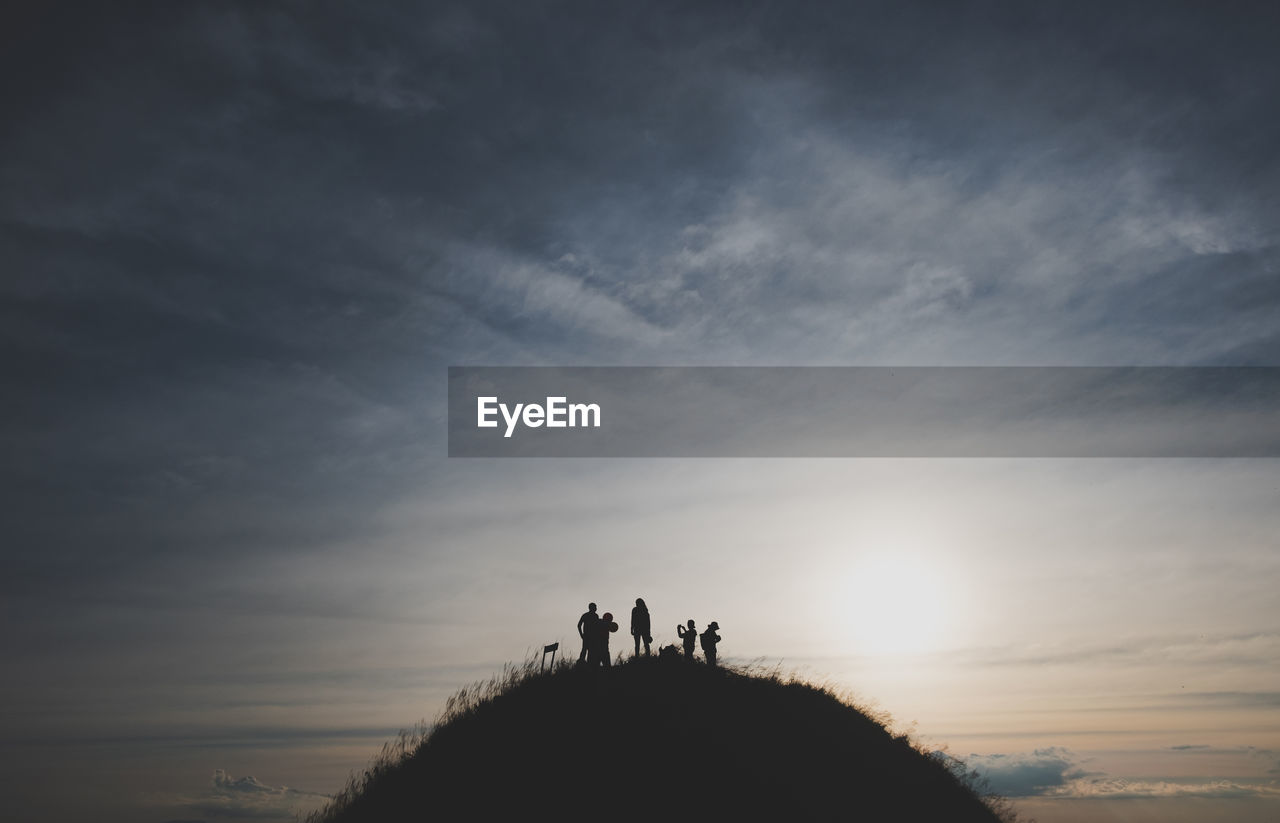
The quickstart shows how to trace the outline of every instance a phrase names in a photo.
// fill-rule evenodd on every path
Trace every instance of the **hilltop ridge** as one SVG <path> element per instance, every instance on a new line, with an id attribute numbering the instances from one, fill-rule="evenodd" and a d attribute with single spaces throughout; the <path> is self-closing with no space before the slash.
<path id="1" fill-rule="evenodd" d="M 608 669 L 585 669 L 562 663 L 544 674 L 529 664 L 457 693 L 430 732 L 401 737 L 311 823 L 383 823 L 437 819 L 493 819 L 545 810 L 558 817 L 571 808 L 585 817 L 636 819 L 818 819 L 934 821 L 953 823 L 1008 823 L 1016 817 L 999 798 L 982 798 L 950 759 L 925 752 L 827 689 L 776 674 L 656 658 L 634 658 Z"/>

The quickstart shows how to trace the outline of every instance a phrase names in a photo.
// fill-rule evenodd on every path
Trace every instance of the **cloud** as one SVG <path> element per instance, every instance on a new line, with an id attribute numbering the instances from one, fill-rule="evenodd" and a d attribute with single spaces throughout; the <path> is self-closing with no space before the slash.
<path id="1" fill-rule="evenodd" d="M 1244 665 L 1264 663 L 1275 659 L 1280 652 L 1280 633 L 1262 631 L 1245 633 L 1134 637 L 1120 643 L 1021 646 L 1017 648 L 975 650 L 972 654 L 975 662 L 985 666 L 1077 666 L 1087 664 L 1133 665 L 1167 663 L 1207 665 Z M 1182 699 L 1194 699 L 1226 705 L 1273 706 L 1280 702 L 1280 692 L 1197 692 L 1181 694 Z"/>
<path id="2" fill-rule="evenodd" d="M 1010 798 L 1031 797 L 1123 799 L 1140 798 L 1280 798 L 1280 785 L 1244 779 L 1125 778 L 1085 769 L 1087 759 L 1065 747 L 1051 747 L 1027 753 L 972 755 L 965 759 L 965 766 L 983 778 L 990 791 Z M 1172 746 L 1170 750 L 1200 752 L 1211 747 L 1196 744 Z M 1254 749 L 1236 749 L 1230 751 L 1242 754 L 1254 754 Z"/>
<path id="3" fill-rule="evenodd" d="M 32 105 L 16 108 L 0 171 L 0 252 L 15 275 L 0 286 L 0 309 L 13 402 L 0 412 L 17 450 L 0 475 L 15 492 L 24 562 L 4 578 L 27 591 L 68 591 L 66 568 L 84 569 L 102 590 L 129 585 L 161 555 L 191 557 L 208 533 L 138 534 L 201 521 L 200 504 L 222 523 L 240 520 L 238 495 L 277 517 L 269 542 L 286 548 L 314 540 L 315 509 L 342 509 L 351 532 L 366 528 L 368 510 L 431 475 L 439 429 L 423 422 L 442 392 L 431 372 L 457 362 L 1187 362 L 1274 351 L 1276 238 L 1268 147 L 1280 127 L 1223 77 L 1247 76 L 1260 101 L 1278 84 L 1269 60 L 1246 72 L 1265 27 L 1218 20 L 1238 37 L 1228 52 L 1188 47 L 1171 33 L 1206 30 L 1197 12 L 1170 12 L 1159 39 L 1121 13 L 1115 23 L 1150 52 L 1143 62 L 1082 47 L 1100 34 L 1092 17 L 1029 18 L 1012 33 L 1009 20 L 970 18 L 934 4 L 828 15 L 766 9 L 746 17 L 711 8 L 630 15 L 582 8 L 571 27 L 504 9 L 391 4 L 381 11 L 196 8 L 102 20 L 101 38 L 52 58 L 32 48 Z M 104 531 L 96 520 L 134 502 L 107 569 L 82 560 Z M 1163 60 L 1230 94 L 1193 95 L 1149 69 Z M 230 560 L 258 558 L 261 546 L 225 537 L 215 549 Z M 1195 115 L 1170 125 L 1170 111 Z"/>
<path id="4" fill-rule="evenodd" d="M 1261 798 L 1280 799 L 1280 786 L 1241 782 L 1230 780 L 1139 780 L 1099 776 L 1073 781 L 1056 790 L 1045 793 L 1050 796 L 1113 799 L 1158 798 L 1189 798 L 1226 799 Z"/>
<path id="5" fill-rule="evenodd" d="M 179 803 L 186 810 L 204 816 L 243 819 L 275 819 L 288 820 L 322 807 L 328 799 L 328 795 L 282 786 L 274 786 L 263 782 L 252 776 L 234 777 L 222 769 L 215 769 L 208 792 L 203 796 L 183 798 Z"/>
<path id="6" fill-rule="evenodd" d="M 1244 756 L 1255 763 L 1260 763 L 1266 774 L 1280 774 L 1280 752 L 1271 749 L 1261 748 L 1255 746 L 1235 747 L 1219 747 L 1206 744 L 1194 744 L 1190 745 L 1177 745 L 1169 747 L 1171 751 L 1193 754 L 1203 754 Z M 1247 701 L 1240 705 L 1248 707 L 1263 704 Z"/>
<path id="7" fill-rule="evenodd" d="M 1056 793 L 1073 781 L 1089 774 L 1079 766 L 1076 756 L 1065 748 L 1052 747 L 1023 754 L 970 755 L 966 762 L 967 766 L 980 774 L 987 782 L 994 793 L 1009 797 L 1021 797 Z"/>

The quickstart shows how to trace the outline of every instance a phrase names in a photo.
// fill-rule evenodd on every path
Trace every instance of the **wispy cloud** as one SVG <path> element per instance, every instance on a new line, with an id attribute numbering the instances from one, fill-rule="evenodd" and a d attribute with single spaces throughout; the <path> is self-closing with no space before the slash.
<path id="1" fill-rule="evenodd" d="M 1098 776 L 1071 781 L 1059 789 L 1045 793 L 1049 796 L 1110 799 L 1147 798 L 1180 798 L 1191 797 L 1217 799 L 1236 799 L 1261 798 L 1280 799 L 1280 787 L 1267 784 L 1241 782 L 1229 780 L 1145 780 L 1117 778 Z"/>
<path id="2" fill-rule="evenodd" d="M 1052 665 L 1071 666 L 1100 663 L 1121 664 L 1168 663 L 1174 662 L 1187 665 L 1230 664 L 1256 664 L 1274 660 L 1280 652 L 1280 634 L 1269 632 L 1252 632 L 1248 633 L 1187 636 L 1155 636 L 1135 637 L 1122 643 L 1088 644 L 1075 643 L 1059 646 L 1028 644 L 1016 648 L 976 649 L 961 653 L 976 664 L 986 666 L 1031 666 Z M 1264 704 L 1277 700 L 1275 693 L 1228 693 L 1196 692 L 1193 696 L 1222 701 L 1249 701 Z"/>

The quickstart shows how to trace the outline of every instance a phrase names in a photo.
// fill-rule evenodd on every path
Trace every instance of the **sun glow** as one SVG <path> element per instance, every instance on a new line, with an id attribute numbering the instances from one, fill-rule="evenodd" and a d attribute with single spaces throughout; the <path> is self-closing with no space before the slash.
<path id="1" fill-rule="evenodd" d="M 863 556 L 856 561 L 841 587 L 841 602 L 837 605 L 845 635 L 844 642 L 852 644 L 854 653 L 876 655 L 909 655 L 934 651 L 943 645 L 948 637 L 954 599 L 949 594 L 945 571 L 920 554 L 883 551 Z"/>

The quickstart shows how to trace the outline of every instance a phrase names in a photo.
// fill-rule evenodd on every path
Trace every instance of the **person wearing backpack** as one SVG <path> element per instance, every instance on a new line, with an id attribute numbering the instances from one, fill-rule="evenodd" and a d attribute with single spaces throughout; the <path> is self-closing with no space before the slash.
<path id="1" fill-rule="evenodd" d="M 714 667 L 717 665 L 717 644 L 722 638 L 716 633 L 719 628 L 717 621 L 712 621 L 708 626 L 707 630 L 702 633 L 700 637 L 702 648 L 708 664 Z"/>

